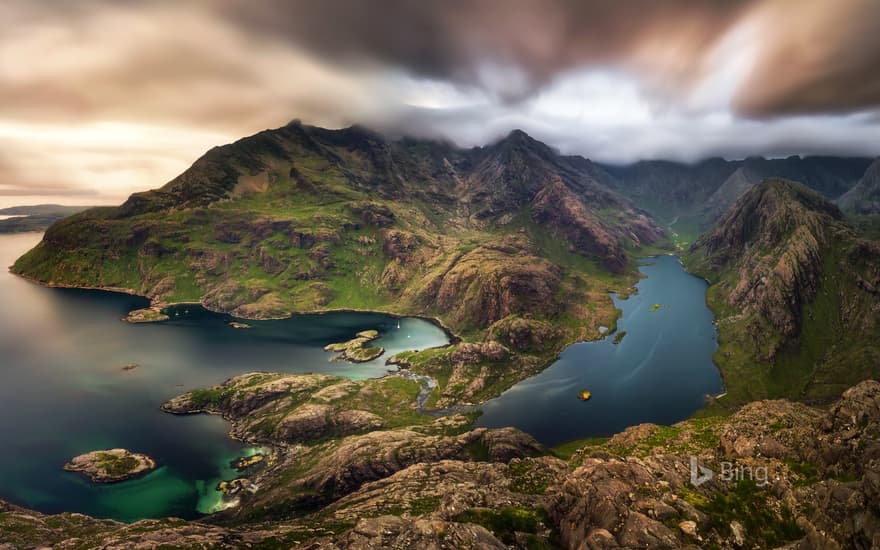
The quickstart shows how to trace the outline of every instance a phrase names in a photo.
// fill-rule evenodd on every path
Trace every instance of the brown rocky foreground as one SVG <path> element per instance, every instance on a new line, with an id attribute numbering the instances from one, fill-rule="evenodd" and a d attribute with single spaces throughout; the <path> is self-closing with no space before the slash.
<path id="1" fill-rule="evenodd" d="M 517 430 L 469 430 L 469 419 L 455 415 L 400 427 L 365 428 L 361 433 L 322 439 L 314 433 L 308 445 L 290 431 L 262 433 L 276 447 L 268 465 L 254 480 L 260 490 L 242 493 L 240 509 L 192 523 L 176 519 L 146 520 L 130 525 L 69 514 L 48 516 L 0 503 L 0 535 L 13 548 L 51 545 L 54 548 L 153 548 L 164 546 L 198 548 L 288 547 L 300 544 L 306 548 L 871 548 L 880 545 L 880 383 L 868 380 L 846 391 L 840 400 L 824 410 L 782 400 L 753 402 L 729 417 L 700 418 L 665 427 L 650 424 L 635 426 L 607 440 L 586 441 L 574 453 L 559 449 L 554 454 Z M 263 388 L 260 399 L 237 401 L 224 411 L 244 434 L 250 433 L 244 420 L 290 404 L 291 379 L 272 396 Z M 298 407 L 323 398 L 332 402 L 346 392 L 362 392 L 350 383 L 315 376 L 293 389 L 307 393 Z M 691 459 L 717 473 L 699 486 L 691 482 Z M 370 385 L 366 391 L 379 392 L 382 385 Z M 329 419 L 344 412 L 325 411 Z M 723 472 L 739 472 L 727 479 Z"/>

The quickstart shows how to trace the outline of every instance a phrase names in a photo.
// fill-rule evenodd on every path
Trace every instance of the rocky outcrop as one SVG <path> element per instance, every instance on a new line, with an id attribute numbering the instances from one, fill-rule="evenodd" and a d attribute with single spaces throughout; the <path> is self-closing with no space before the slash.
<path id="1" fill-rule="evenodd" d="M 560 269 L 549 261 L 534 255 L 535 251 L 526 239 L 519 237 L 509 237 L 477 248 L 455 260 L 450 267 L 438 275 L 426 279 L 419 293 L 419 301 L 433 306 L 444 313 L 454 325 L 478 328 L 485 328 L 508 315 L 528 312 L 540 316 L 552 315 L 559 310 L 558 296 L 562 282 Z M 466 301 L 460 298 L 468 295 Z"/>
<path id="2" fill-rule="evenodd" d="M 125 525 L 75 514 L 47 516 L 0 502 L 0 532 L 11 547 L 102 548 L 155 547 L 166 544 L 229 548 L 303 545 L 308 548 L 372 548 L 403 547 L 470 548 L 780 548 L 871 548 L 880 538 L 880 383 L 868 380 L 852 388 L 828 408 L 818 409 L 783 400 L 753 402 L 732 415 L 688 420 L 672 426 L 639 425 L 604 441 L 587 443 L 566 460 L 551 456 L 528 436 L 515 430 L 467 430 L 468 419 L 457 415 L 403 428 L 379 430 L 309 446 L 282 446 L 254 479 L 232 481 L 226 488 L 249 487 L 236 493 L 242 507 L 211 518 L 212 525 L 178 520 L 151 520 Z M 347 382 L 345 387 L 333 383 L 315 393 L 331 401 L 351 392 L 359 383 Z M 693 461 L 715 474 L 694 482 Z"/>
<path id="3" fill-rule="evenodd" d="M 509 350 L 495 340 L 481 343 L 463 343 L 455 347 L 452 356 L 453 360 L 474 363 L 485 361 L 490 361 L 495 362 L 505 360 L 509 355 Z"/>
<path id="4" fill-rule="evenodd" d="M 410 429 L 375 431 L 366 434 L 345 439 L 331 452 L 322 458 L 294 484 L 298 487 L 327 495 L 332 501 L 350 494 L 366 483 L 382 479 L 416 464 L 431 463 L 447 459 L 497 461 L 502 462 L 542 453 L 544 448 L 529 436 L 517 430 L 508 428 L 501 430 L 476 429 L 457 436 L 442 436 L 420 433 Z"/>
<path id="5" fill-rule="evenodd" d="M 143 476 L 156 468 L 156 462 L 147 455 L 132 452 L 125 449 L 118 448 L 108 450 L 94 451 L 74 457 L 64 467 L 65 471 L 80 472 L 95 483 L 115 483 Z"/>
<path id="6" fill-rule="evenodd" d="M 569 189 L 559 180 L 554 180 L 540 191 L 535 197 L 531 216 L 535 222 L 554 229 L 578 251 L 601 258 L 606 266 L 613 272 L 622 272 L 626 264 L 626 256 L 622 248 L 601 219 L 594 213 Z M 660 232 L 658 229 L 655 235 L 645 236 L 648 243 L 659 239 Z"/>
<path id="7" fill-rule="evenodd" d="M 319 549 L 328 548 L 376 549 L 389 548 L 435 548 L 488 550 L 493 549 L 502 550 L 508 548 L 485 528 L 479 525 L 431 520 L 400 518 L 393 515 L 360 520 L 352 530 L 342 536 L 316 541 L 314 548 Z"/>
<path id="8" fill-rule="evenodd" d="M 667 524 L 679 522 L 681 517 L 701 519 L 697 511 L 685 502 L 670 498 L 657 498 L 652 489 L 659 486 L 659 480 L 665 481 L 664 491 L 670 496 L 687 484 L 688 466 L 684 459 L 642 459 L 623 460 L 607 458 L 587 458 L 582 465 L 567 476 L 554 493 L 550 506 L 551 517 L 558 523 L 562 541 L 568 548 L 679 548 L 683 543 L 683 532 Z"/>
<path id="9" fill-rule="evenodd" d="M 599 449 L 581 451 L 577 469 L 560 478 L 560 484 L 552 488 L 549 509 L 567 548 L 677 548 L 687 545 L 737 548 L 777 546 L 800 539 L 800 548 L 867 547 L 880 536 L 880 508 L 874 480 L 875 454 L 880 451 L 876 440 L 880 384 L 870 380 L 851 389 L 826 413 L 790 401 L 768 401 L 752 403 L 725 421 L 688 421 L 670 429 L 642 426 L 629 430 L 626 437 L 617 436 Z M 694 485 L 688 455 L 696 456 L 699 464 L 715 471 L 713 479 Z M 619 457 L 608 452 L 623 448 L 644 456 Z M 740 477 L 725 479 L 724 468 L 738 472 Z"/>
<path id="10" fill-rule="evenodd" d="M 491 337 L 520 352 L 538 352 L 553 348 L 562 336 L 560 329 L 550 323 L 518 316 L 510 316 L 493 324 L 489 330 Z"/>
<path id="11" fill-rule="evenodd" d="M 324 351 L 339 353 L 338 359 L 355 363 L 359 363 L 371 361 L 383 355 L 385 351 L 381 346 L 367 346 L 368 343 L 379 338 L 379 331 L 371 330 L 366 330 L 358 333 L 354 339 L 345 342 L 329 344 L 324 347 Z"/>
<path id="12" fill-rule="evenodd" d="M 134 310 L 128 313 L 124 320 L 130 323 L 138 324 L 143 323 L 148 323 L 161 322 L 169 320 L 169 316 L 163 313 L 160 308 L 151 307 L 142 309 Z"/>

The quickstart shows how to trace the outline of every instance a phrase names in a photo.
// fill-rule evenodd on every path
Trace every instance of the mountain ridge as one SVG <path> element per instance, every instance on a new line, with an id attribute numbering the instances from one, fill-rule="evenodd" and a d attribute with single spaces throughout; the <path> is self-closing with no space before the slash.
<path id="1" fill-rule="evenodd" d="M 658 220 L 678 222 L 677 231 L 686 233 L 689 239 L 694 239 L 701 233 L 709 229 L 718 219 L 744 192 L 768 178 L 777 178 L 797 181 L 820 193 L 828 200 L 837 200 L 856 185 L 866 172 L 873 160 L 866 157 L 793 156 L 785 158 L 768 159 L 761 157 L 751 157 L 740 160 L 727 160 L 720 158 L 712 158 L 690 164 L 665 161 L 643 161 L 628 165 L 602 167 L 613 177 L 606 184 L 628 197 Z"/>
<path id="2" fill-rule="evenodd" d="M 590 161 L 562 156 L 520 131 L 482 148 L 460 149 L 446 143 L 406 138 L 391 141 L 363 127 L 329 130 L 294 123 L 209 150 L 187 170 L 159 189 L 134 194 L 119 207 L 90 210 L 49 227 L 41 243 L 17 261 L 12 270 L 31 279 L 53 285 L 126 288 L 152 299 L 155 306 L 178 302 L 198 302 L 209 309 L 245 318 L 270 318 L 335 309 L 363 309 L 435 317 L 464 339 L 500 343 L 513 349 L 510 372 L 483 368 L 478 357 L 469 365 L 445 356 L 421 367 L 434 373 L 459 370 L 453 381 L 470 378 L 484 381 L 442 391 L 441 404 L 485 399 L 549 363 L 566 343 L 602 337 L 601 327 L 613 327 L 618 314 L 607 291 L 627 292 L 639 275 L 632 255 L 663 243 L 664 232 L 628 200 L 594 179 Z"/>
<path id="3" fill-rule="evenodd" d="M 876 375 L 875 359 L 880 357 L 877 318 L 880 302 L 877 290 L 880 279 L 880 247 L 876 242 L 860 239 L 838 208 L 816 192 L 796 182 L 770 179 L 748 190 L 718 222 L 692 246 L 686 257 L 688 268 L 712 281 L 706 299 L 718 317 L 719 352 L 715 355 L 726 381 L 735 376 L 744 380 L 728 385 L 734 390 L 729 400 L 742 402 L 763 397 L 783 396 L 798 399 L 825 399 L 836 394 L 843 385 Z"/>

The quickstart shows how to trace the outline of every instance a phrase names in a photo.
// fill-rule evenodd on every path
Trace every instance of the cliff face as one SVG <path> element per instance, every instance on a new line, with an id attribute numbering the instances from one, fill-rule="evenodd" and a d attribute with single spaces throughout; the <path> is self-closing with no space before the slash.
<path id="1" fill-rule="evenodd" d="M 720 313 L 719 328 L 722 339 L 721 362 L 723 367 L 728 358 L 771 366 L 771 374 L 780 377 L 773 386 L 790 385 L 786 389 L 792 397 L 818 397 L 831 388 L 819 388 L 839 376 L 842 384 L 870 374 L 872 367 L 864 361 L 877 353 L 878 328 L 875 321 L 880 304 L 876 290 L 878 253 L 876 244 L 858 239 L 837 208 L 816 193 L 798 184 L 781 180 L 767 180 L 746 193 L 690 251 L 688 261 L 691 267 L 714 283 L 708 294 L 709 303 Z M 836 357 L 840 352 L 862 357 L 858 364 L 847 369 Z M 833 349 L 838 353 L 813 353 L 823 346 Z M 772 372 L 775 365 L 786 366 Z"/>
<path id="2" fill-rule="evenodd" d="M 264 432 L 260 420 L 282 427 L 286 415 L 323 402 L 323 419 L 339 418 L 338 404 L 350 399 L 366 399 L 357 406 L 367 413 L 370 396 L 390 381 L 351 382 L 325 377 L 260 374 L 242 376 L 217 388 L 188 394 L 165 405 L 178 413 L 204 408 L 222 413 L 234 422 L 239 436 L 267 438 L 275 447 L 263 470 L 242 473 L 239 507 L 197 523 L 164 518 L 125 525 L 75 514 L 48 516 L 0 502 L 0 541 L 13 547 L 94 548 L 152 548 L 167 545 L 206 548 L 288 547 L 299 544 L 309 548 L 652 548 L 868 548 L 880 541 L 880 383 L 869 381 L 852 388 L 828 408 L 818 409 L 784 400 L 754 402 L 730 416 L 689 420 L 672 426 L 642 424 L 607 439 L 578 445 L 574 451 L 548 451 L 517 430 L 468 430 L 468 420 L 460 416 L 420 420 L 401 427 L 361 427 L 359 432 L 301 445 L 316 436 L 311 423 L 288 423 L 288 428 Z M 706 479 L 695 478 L 692 462 L 714 473 Z"/>

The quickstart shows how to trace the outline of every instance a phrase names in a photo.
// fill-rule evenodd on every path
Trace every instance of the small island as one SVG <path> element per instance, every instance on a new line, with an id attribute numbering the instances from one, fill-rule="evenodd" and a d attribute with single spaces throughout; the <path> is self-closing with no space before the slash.
<path id="1" fill-rule="evenodd" d="M 95 451 L 77 456 L 63 466 L 65 471 L 80 472 L 96 483 L 115 483 L 139 477 L 148 473 L 156 468 L 156 462 L 147 455 L 135 453 L 125 449 L 119 448 L 115 449 Z"/>
<path id="2" fill-rule="evenodd" d="M 384 348 L 377 346 L 367 346 L 368 343 L 379 338 L 379 332 L 375 330 L 368 330 L 357 333 L 355 338 L 346 342 L 330 344 L 324 347 L 324 351 L 340 353 L 336 358 L 340 360 L 346 360 L 355 363 L 367 362 L 377 358 L 385 353 Z"/>
<path id="3" fill-rule="evenodd" d="M 591 392 L 587 390 L 583 390 L 578 394 L 578 398 L 583 401 L 588 401 L 591 397 Z"/>
<path id="4" fill-rule="evenodd" d="M 160 308 L 152 307 L 130 311 L 124 320 L 128 322 L 137 324 L 142 323 L 151 323 L 167 321 L 171 318 L 160 310 Z"/>
<path id="5" fill-rule="evenodd" d="M 616 345 L 620 343 L 626 335 L 626 331 L 621 331 L 616 333 L 612 343 Z"/>
<path id="6" fill-rule="evenodd" d="M 243 330 L 252 328 L 252 326 L 246 323 L 239 322 L 235 321 L 230 321 L 228 324 L 231 328 Z"/>

